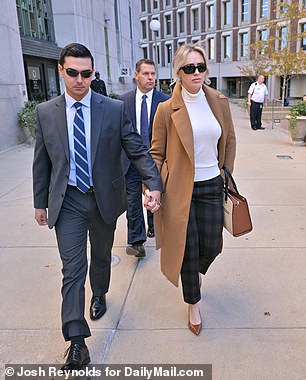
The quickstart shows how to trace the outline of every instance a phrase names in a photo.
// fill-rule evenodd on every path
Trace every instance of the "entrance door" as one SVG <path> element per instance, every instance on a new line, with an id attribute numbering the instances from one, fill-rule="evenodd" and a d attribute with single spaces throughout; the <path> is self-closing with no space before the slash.
<path id="1" fill-rule="evenodd" d="M 49 65 L 46 65 L 46 86 L 47 98 L 48 100 L 54 98 L 59 95 L 58 89 L 57 74 L 57 70 L 56 66 L 47 64 Z"/>

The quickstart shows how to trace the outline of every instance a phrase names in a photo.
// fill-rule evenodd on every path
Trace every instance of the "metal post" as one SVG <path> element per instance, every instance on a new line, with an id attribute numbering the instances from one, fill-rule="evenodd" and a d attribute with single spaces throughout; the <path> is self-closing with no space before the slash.
<path id="1" fill-rule="evenodd" d="M 154 31 L 154 36 L 155 52 L 155 58 L 156 74 L 157 89 L 159 92 L 160 88 L 159 78 L 158 61 L 158 55 L 157 38 L 157 31 Z"/>

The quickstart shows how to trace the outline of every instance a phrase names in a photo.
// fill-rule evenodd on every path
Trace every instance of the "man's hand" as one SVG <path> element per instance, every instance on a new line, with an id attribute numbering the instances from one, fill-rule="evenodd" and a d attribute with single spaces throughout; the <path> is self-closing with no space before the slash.
<path id="1" fill-rule="evenodd" d="M 151 191 L 147 189 L 145 192 L 144 206 L 145 206 L 147 210 L 151 211 L 153 213 L 157 211 L 160 207 L 161 203 L 161 192 L 157 190 L 155 190 Z"/>
<path id="2" fill-rule="evenodd" d="M 38 224 L 42 226 L 46 226 L 48 223 L 47 213 L 46 209 L 35 209 L 35 218 Z"/>

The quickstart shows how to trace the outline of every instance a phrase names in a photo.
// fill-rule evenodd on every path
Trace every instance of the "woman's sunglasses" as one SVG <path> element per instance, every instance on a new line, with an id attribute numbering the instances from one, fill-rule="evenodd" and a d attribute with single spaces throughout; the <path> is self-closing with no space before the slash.
<path id="1" fill-rule="evenodd" d="M 76 77 L 80 74 L 82 78 L 90 78 L 92 75 L 93 71 L 91 70 L 84 70 L 80 72 L 74 69 L 70 68 L 64 68 L 68 76 L 72 77 Z"/>
<path id="2" fill-rule="evenodd" d="M 184 71 L 185 74 L 194 74 L 197 68 L 198 70 L 198 72 L 201 73 L 205 72 L 207 69 L 206 63 L 199 63 L 198 65 L 190 64 L 183 66 L 180 69 Z"/>

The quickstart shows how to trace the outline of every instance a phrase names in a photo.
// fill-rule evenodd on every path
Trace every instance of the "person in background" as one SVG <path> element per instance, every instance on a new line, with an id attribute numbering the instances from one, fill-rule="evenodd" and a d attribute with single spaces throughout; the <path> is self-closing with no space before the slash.
<path id="1" fill-rule="evenodd" d="M 92 90 L 102 95 L 107 96 L 107 93 L 105 83 L 101 78 L 100 80 L 100 74 L 97 70 L 95 73 L 95 79 L 93 80 L 92 81 L 90 86 Z"/>
<path id="2" fill-rule="evenodd" d="M 222 249 L 223 213 L 223 179 L 221 175 L 223 166 L 233 171 L 236 148 L 236 139 L 228 100 L 223 94 L 205 84 L 208 74 L 207 62 L 204 51 L 199 45 L 187 44 L 180 47 L 174 55 L 173 70 L 176 80 L 172 98 L 159 105 L 154 120 L 152 142 L 150 153 L 161 173 L 164 189 L 160 208 L 154 216 L 157 249 L 161 247 L 161 271 L 177 287 L 180 275 L 184 300 L 188 306 L 188 326 L 191 332 L 198 335 L 202 328 L 200 309 L 202 275 L 206 273 Z"/>
<path id="3" fill-rule="evenodd" d="M 263 106 L 268 104 L 267 103 L 268 91 L 266 86 L 264 83 L 265 79 L 263 75 L 259 75 L 256 82 L 251 84 L 248 90 L 248 105 L 250 108 L 250 118 L 251 128 L 254 130 L 262 130 L 266 129 L 262 126 L 261 116 L 262 117 Z"/>
<path id="4" fill-rule="evenodd" d="M 162 185 L 158 171 L 141 139 L 125 116 L 123 103 L 90 91 L 90 86 L 94 63 L 91 53 L 84 45 L 73 43 L 64 47 L 61 52 L 58 67 L 59 73 L 66 86 L 65 93 L 57 98 L 38 105 L 36 111 L 36 140 L 33 167 L 33 186 L 35 218 L 40 226 L 55 227 L 57 242 L 62 265 L 62 331 L 65 341 L 71 342 L 63 370 L 78 369 L 90 362 L 90 355 L 84 339 L 92 335 L 84 315 L 85 299 L 85 291 L 84 286 L 88 270 L 87 249 L 88 235 L 91 249 L 89 275 L 92 294 L 90 306 L 90 318 L 95 321 L 101 318 L 106 312 L 106 293 L 108 292 L 111 272 L 111 252 L 117 219 L 126 210 L 127 202 L 125 191 L 125 181 L 121 166 L 121 150 L 123 149 L 142 177 L 146 187 L 145 205 L 153 212 L 159 208 Z"/>
<path id="5" fill-rule="evenodd" d="M 135 76 L 137 86 L 136 90 L 130 91 L 119 98 L 124 101 L 127 116 L 132 123 L 136 132 L 141 135 L 143 142 L 149 150 L 151 145 L 152 131 L 152 126 L 154 117 L 158 104 L 168 99 L 169 96 L 155 89 L 156 72 L 154 60 L 146 59 L 141 59 L 136 64 L 134 77 Z M 153 214 L 147 210 L 147 219 L 148 229 L 146 234 L 145 221 L 143 213 L 142 196 L 142 178 L 139 172 L 123 151 L 122 158 L 122 165 L 126 180 L 126 187 L 128 202 L 127 214 L 128 240 L 129 245 L 126 249 L 127 254 L 140 258 L 146 256 L 144 245 L 147 237 L 154 238 L 154 229 Z"/>

